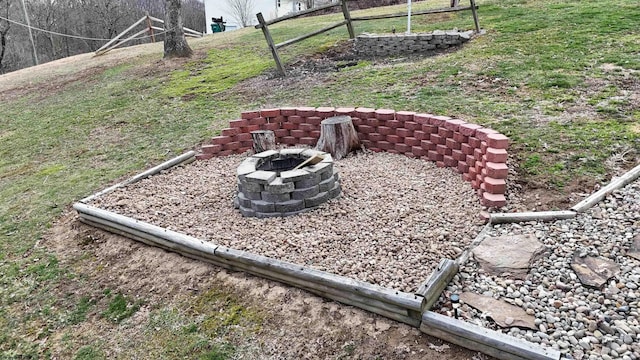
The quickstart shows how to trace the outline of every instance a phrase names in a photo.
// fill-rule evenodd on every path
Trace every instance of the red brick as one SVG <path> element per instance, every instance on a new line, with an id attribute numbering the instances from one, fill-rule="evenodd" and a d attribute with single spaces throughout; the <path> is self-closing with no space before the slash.
<path id="1" fill-rule="evenodd" d="M 459 132 L 454 132 L 453 137 L 454 140 L 460 143 L 467 143 L 468 141 L 468 136 L 463 135 Z"/>
<path id="2" fill-rule="evenodd" d="M 370 151 L 378 153 L 384 151 L 381 149 L 376 147 L 372 147 L 368 149 L 370 150 Z"/>
<path id="3" fill-rule="evenodd" d="M 248 132 L 260 130 L 260 125 L 248 125 L 247 127 L 243 129 L 243 132 Z"/>
<path id="4" fill-rule="evenodd" d="M 282 116 L 289 116 L 296 115 L 296 108 L 292 107 L 281 107 L 280 110 Z"/>
<path id="5" fill-rule="evenodd" d="M 476 176 L 476 182 L 477 180 L 479 184 L 483 183 L 484 174 L 483 176 L 481 173 L 477 173 Z M 483 168 L 482 170 L 484 170 Z"/>
<path id="6" fill-rule="evenodd" d="M 260 112 L 260 116 L 262 117 L 269 118 L 279 116 L 281 115 L 281 110 L 279 109 L 274 109 L 276 108 L 272 109 L 262 109 Z"/>
<path id="7" fill-rule="evenodd" d="M 249 133 L 241 133 L 237 135 L 236 140 L 239 141 L 251 141 L 252 139 L 252 135 Z"/>
<path id="8" fill-rule="evenodd" d="M 443 127 L 439 127 L 438 130 L 438 135 L 442 137 L 443 138 L 452 138 L 454 132 Z"/>
<path id="9" fill-rule="evenodd" d="M 246 127 L 248 124 L 248 120 L 246 119 L 240 119 L 236 120 L 233 120 L 229 121 L 229 126 L 233 128 L 235 128 Z"/>
<path id="10" fill-rule="evenodd" d="M 315 125 L 310 124 L 306 123 L 302 123 L 304 124 L 300 124 L 299 129 L 303 131 L 308 132 L 313 131 L 318 129 L 319 128 Z"/>
<path id="11" fill-rule="evenodd" d="M 475 137 L 476 137 L 482 141 L 486 141 L 489 134 L 494 134 L 499 133 L 496 131 L 491 129 L 485 128 L 481 128 L 476 130 Z"/>
<path id="12" fill-rule="evenodd" d="M 205 160 L 213 158 L 216 155 L 212 153 L 200 153 L 202 154 L 198 154 L 195 156 L 196 160 Z"/>
<path id="13" fill-rule="evenodd" d="M 430 124 L 429 123 L 429 118 L 434 115 L 421 113 L 422 114 L 416 114 L 415 113 L 413 122 L 414 121 L 422 125 Z"/>
<path id="14" fill-rule="evenodd" d="M 216 155 L 220 157 L 232 155 L 235 152 L 232 150 L 224 150 L 220 152 Z"/>
<path id="15" fill-rule="evenodd" d="M 381 120 L 394 120 L 395 118 L 395 110 L 389 109 L 377 109 L 375 112 L 375 117 Z"/>
<path id="16" fill-rule="evenodd" d="M 228 136 L 217 136 L 213 138 L 212 139 L 212 144 L 217 145 L 223 145 L 228 143 L 232 141 L 232 138 Z"/>
<path id="17" fill-rule="evenodd" d="M 485 189 L 486 191 L 492 194 L 504 194 L 506 190 L 506 181 L 503 179 L 497 179 L 490 177 L 485 177 L 484 179 L 484 183 Z"/>
<path id="18" fill-rule="evenodd" d="M 366 134 L 375 132 L 376 129 L 374 127 L 367 125 L 360 125 L 357 127 L 357 131 Z"/>
<path id="19" fill-rule="evenodd" d="M 341 107 L 335 109 L 335 114 L 338 115 L 355 116 L 355 108 L 351 107 Z"/>
<path id="20" fill-rule="evenodd" d="M 405 156 L 411 158 L 418 158 L 418 156 L 414 155 L 412 151 L 409 151 L 404 153 Z"/>
<path id="21" fill-rule="evenodd" d="M 396 143 L 394 147 L 398 152 L 402 153 L 411 152 L 411 148 L 409 145 L 402 143 Z"/>
<path id="22" fill-rule="evenodd" d="M 292 145 L 296 145 L 298 142 L 298 138 L 296 138 L 292 136 L 284 136 L 281 141 L 283 144 Z"/>
<path id="23" fill-rule="evenodd" d="M 309 136 L 317 139 L 320 137 L 321 131 L 319 130 L 314 130 L 309 132 Z"/>
<path id="24" fill-rule="evenodd" d="M 313 146 L 316 144 L 317 140 L 316 138 L 310 137 L 303 137 L 301 138 L 300 139 L 300 144 L 308 145 Z"/>
<path id="25" fill-rule="evenodd" d="M 361 118 L 357 117 L 352 117 L 352 124 L 355 126 L 357 126 L 365 124 L 365 120 Z"/>
<path id="26" fill-rule="evenodd" d="M 481 150 L 482 149 L 477 148 L 475 149 L 474 150 L 474 156 L 476 160 L 477 161 L 481 161 L 482 159 L 483 154 Z"/>
<path id="27" fill-rule="evenodd" d="M 470 182 L 472 178 L 471 177 L 468 173 L 463 173 L 462 176 L 463 180 L 467 182 Z"/>
<path id="28" fill-rule="evenodd" d="M 450 148 L 450 149 L 454 149 L 459 150 L 461 146 L 458 142 L 451 138 L 447 138 L 445 141 L 446 146 Z"/>
<path id="29" fill-rule="evenodd" d="M 481 146 L 480 148 L 483 154 L 486 153 L 488 146 L 486 142 L 484 141 L 481 142 Z"/>
<path id="30" fill-rule="evenodd" d="M 461 124 L 465 124 L 465 121 L 458 119 L 451 119 L 445 121 L 444 126 L 446 129 L 456 132 L 454 131 L 458 131 L 459 127 Z"/>
<path id="31" fill-rule="evenodd" d="M 431 134 L 430 137 L 430 141 L 435 144 L 442 144 L 444 145 L 446 141 L 446 139 L 445 139 L 440 136 L 436 134 Z"/>
<path id="32" fill-rule="evenodd" d="M 369 126 L 376 127 L 377 127 L 384 123 L 384 122 L 376 118 L 368 118 L 365 120 L 365 124 Z"/>
<path id="33" fill-rule="evenodd" d="M 421 147 L 426 150 L 436 150 L 436 144 L 435 144 L 428 140 L 421 140 Z"/>
<path id="34" fill-rule="evenodd" d="M 446 120 L 450 120 L 452 118 L 445 116 L 431 116 L 429 119 L 429 123 L 432 125 L 439 127 L 444 126 L 444 124 Z"/>
<path id="35" fill-rule="evenodd" d="M 412 148 L 411 149 L 413 154 L 419 157 L 426 156 L 428 152 L 428 151 L 424 149 L 420 146 L 412 146 Z"/>
<path id="36" fill-rule="evenodd" d="M 376 131 L 382 135 L 395 135 L 395 129 L 389 127 L 383 126 L 379 126 Z"/>
<path id="37" fill-rule="evenodd" d="M 296 115 L 304 117 L 316 116 L 316 109 L 312 107 L 297 107 L 296 110 Z"/>
<path id="38" fill-rule="evenodd" d="M 471 180 L 471 184 L 473 189 L 479 189 L 480 187 L 480 183 L 476 180 Z"/>
<path id="39" fill-rule="evenodd" d="M 281 128 L 281 124 L 279 123 L 267 123 L 262 126 L 264 130 L 269 130 L 273 131 L 277 130 Z"/>
<path id="40" fill-rule="evenodd" d="M 502 207 L 506 205 L 506 199 L 504 195 L 500 194 L 493 194 L 486 192 L 481 196 L 483 196 L 481 202 L 483 206 L 490 207 Z"/>
<path id="41" fill-rule="evenodd" d="M 509 144 L 509 139 L 505 135 L 499 134 L 490 134 L 488 135 L 487 136 L 487 140 L 486 140 L 489 147 L 499 149 L 507 149 Z"/>
<path id="42" fill-rule="evenodd" d="M 429 134 L 426 133 L 420 130 L 417 130 L 413 132 L 413 137 L 414 137 L 419 140 L 429 139 Z"/>
<path id="43" fill-rule="evenodd" d="M 222 129 L 221 132 L 222 136 L 235 136 L 241 133 L 241 132 L 240 128 L 224 128 L 226 129 Z"/>
<path id="44" fill-rule="evenodd" d="M 451 149 L 446 147 L 446 145 L 444 145 L 438 144 L 436 148 L 437 152 L 442 155 L 451 155 L 452 151 Z"/>
<path id="45" fill-rule="evenodd" d="M 201 149 L 202 152 L 206 154 L 213 154 L 217 153 L 222 150 L 222 145 L 216 144 L 218 145 L 203 145 Z"/>
<path id="46" fill-rule="evenodd" d="M 415 112 L 407 111 L 398 111 L 395 116 L 397 120 L 405 122 L 408 121 L 414 121 L 414 118 Z"/>
<path id="47" fill-rule="evenodd" d="M 456 158 L 456 161 L 462 161 L 462 162 L 466 161 L 466 155 L 464 154 L 459 150 L 453 149 L 452 151 L 452 155 L 455 160 Z"/>
<path id="48" fill-rule="evenodd" d="M 368 140 L 368 134 L 366 133 L 358 132 L 357 134 L 358 138 L 360 141 L 367 140 Z"/>
<path id="49" fill-rule="evenodd" d="M 452 156 L 448 155 L 444 155 L 443 157 L 443 161 L 447 167 L 453 167 L 457 168 L 457 162 Z"/>
<path id="50" fill-rule="evenodd" d="M 463 161 L 458 161 L 458 165 L 457 166 L 458 172 L 465 174 L 467 174 L 469 169 L 469 165 L 468 165 Z"/>
<path id="51" fill-rule="evenodd" d="M 331 117 L 335 115 L 335 108 L 333 107 L 319 107 L 317 108 L 316 109 L 316 113 L 318 117 L 324 118 Z"/>
<path id="52" fill-rule="evenodd" d="M 301 116 L 295 115 L 291 116 L 289 116 L 287 120 L 288 120 L 288 122 L 296 124 L 300 124 L 305 122 L 305 118 Z"/>
<path id="53" fill-rule="evenodd" d="M 443 157 L 444 156 L 440 154 L 433 150 L 428 150 L 427 155 L 430 161 L 442 161 Z"/>
<path id="54" fill-rule="evenodd" d="M 277 129 L 279 130 L 274 130 L 274 135 L 277 137 L 283 137 L 288 136 L 290 135 L 290 131 L 286 129 Z"/>
<path id="55" fill-rule="evenodd" d="M 507 163 L 499 163 L 487 162 L 486 165 L 486 175 L 489 177 L 497 179 L 506 179 L 508 174 L 508 168 L 506 164 Z"/>
<path id="56" fill-rule="evenodd" d="M 311 124 L 316 126 L 320 126 L 321 122 L 322 122 L 323 118 L 318 116 L 313 116 L 303 119 L 303 123 Z"/>
<path id="57" fill-rule="evenodd" d="M 481 140 L 475 137 L 469 137 L 468 144 L 475 149 L 476 148 L 480 148 L 481 144 Z"/>
<path id="58" fill-rule="evenodd" d="M 369 140 L 374 141 L 372 142 L 384 141 L 386 138 L 386 136 L 378 133 L 373 132 L 368 134 Z"/>
<path id="59" fill-rule="evenodd" d="M 476 160 L 474 156 L 472 155 L 466 155 L 465 161 L 470 167 L 475 166 Z"/>
<path id="60" fill-rule="evenodd" d="M 299 128 L 299 124 L 291 122 L 286 122 L 281 125 L 282 130 L 283 129 L 290 130 L 296 130 Z"/>
<path id="61" fill-rule="evenodd" d="M 410 121 L 406 121 L 405 123 L 404 121 L 404 128 L 405 128 L 411 131 L 420 130 L 422 130 L 422 125 L 419 124 L 415 122 Z"/>
<path id="62" fill-rule="evenodd" d="M 375 117 L 375 109 L 369 108 L 359 107 L 355 109 L 355 117 L 357 117 L 365 119 L 371 117 Z"/>
<path id="63" fill-rule="evenodd" d="M 263 125 L 267 123 L 267 122 L 266 118 L 262 117 L 256 117 L 258 118 L 253 118 L 249 120 L 249 126 L 254 125 Z"/>
<path id="64" fill-rule="evenodd" d="M 412 131 L 409 130 L 405 128 L 397 128 L 396 131 L 396 135 L 400 136 L 401 137 L 408 137 L 412 136 Z"/>
<path id="65" fill-rule="evenodd" d="M 244 119 L 250 119 L 255 118 L 260 116 L 260 115 L 259 111 L 246 111 L 241 113 L 241 118 Z"/>
<path id="66" fill-rule="evenodd" d="M 483 127 L 481 126 L 476 124 L 464 123 L 466 124 L 461 124 L 458 131 L 462 134 L 466 136 L 474 136 L 477 129 L 479 129 Z"/>
<path id="67" fill-rule="evenodd" d="M 396 154 L 400 154 L 397 150 L 393 149 L 389 149 L 388 151 L 387 149 L 387 153 Z"/>
<path id="68" fill-rule="evenodd" d="M 397 120 L 388 120 L 384 122 L 386 126 L 394 129 L 402 127 L 402 122 L 401 122 Z"/>
<path id="69" fill-rule="evenodd" d="M 378 141 L 377 144 L 378 147 L 383 150 L 388 150 L 393 148 L 393 144 L 388 142 L 389 141 Z"/>
<path id="70" fill-rule="evenodd" d="M 395 135 L 387 135 L 386 138 L 387 141 L 393 144 L 395 144 L 401 142 L 401 138 L 399 136 Z"/>
<path id="71" fill-rule="evenodd" d="M 447 166 L 445 164 L 444 161 L 436 161 L 436 166 L 440 168 L 443 168 Z"/>
<path id="72" fill-rule="evenodd" d="M 226 144 L 223 145 L 223 150 L 236 150 L 240 148 L 241 147 L 241 143 L 237 141 L 233 141 L 235 142 L 230 142 Z"/>
<path id="73" fill-rule="evenodd" d="M 410 146 L 420 146 L 421 142 L 421 140 L 419 140 L 413 137 L 407 137 L 404 139 L 404 143 Z"/>
<path id="74" fill-rule="evenodd" d="M 474 150 L 469 144 L 465 143 L 461 143 L 461 148 L 460 148 L 462 152 L 466 155 L 472 155 Z"/>
<path id="75" fill-rule="evenodd" d="M 422 131 L 428 134 L 437 134 L 438 130 L 439 129 L 435 126 L 427 124 L 423 124 L 422 127 Z"/>
<path id="76" fill-rule="evenodd" d="M 296 138 L 300 138 L 305 137 L 307 136 L 307 132 L 302 130 L 291 130 L 290 133 L 291 136 Z"/>
<path id="77" fill-rule="evenodd" d="M 485 153 L 485 154 L 487 161 L 491 162 L 502 163 L 506 162 L 508 157 L 507 151 L 504 149 L 497 149 L 490 147 L 488 147 Z"/>
<path id="78" fill-rule="evenodd" d="M 475 180 L 477 173 L 474 167 L 473 166 L 469 166 L 469 168 L 468 172 L 472 180 Z"/>

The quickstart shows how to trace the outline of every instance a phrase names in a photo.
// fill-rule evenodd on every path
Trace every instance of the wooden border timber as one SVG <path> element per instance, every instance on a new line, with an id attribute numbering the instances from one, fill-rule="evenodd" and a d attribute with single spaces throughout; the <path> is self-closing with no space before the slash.
<path id="1" fill-rule="evenodd" d="M 342 6 L 339 4 L 333 4 L 333 3 L 318 7 L 294 13 L 280 17 L 267 21 L 258 24 L 254 26 L 255 29 L 259 29 L 266 26 L 278 23 L 284 21 L 296 18 L 333 7 Z"/>
<path id="2" fill-rule="evenodd" d="M 455 276 L 459 269 L 458 265 L 455 261 L 448 259 L 442 259 L 438 266 L 424 283 L 420 286 L 416 292 L 416 294 L 422 296 L 423 300 L 421 306 L 421 311 L 424 312 L 430 310 L 432 306 L 436 303 L 443 291 L 454 276 Z"/>
<path id="3" fill-rule="evenodd" d="M 514 360 L 556 360 L 560 358 L 561 354 L 560 352 L 551 348 L 544 348 L 536 344 L 478 326 L 429 311 L 423 314 L 420 330 L 425 333 L 455 344 L 493 356 L 499 359 Z"/>

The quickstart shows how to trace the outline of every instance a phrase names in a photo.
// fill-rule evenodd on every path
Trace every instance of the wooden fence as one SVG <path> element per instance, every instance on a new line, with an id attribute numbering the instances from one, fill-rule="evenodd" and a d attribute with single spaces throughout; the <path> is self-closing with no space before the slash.
<path id="1" fill-rule="evenodd" d="M 256 14 L 259 23 L 254 28 L 261 29 L 274 59 L 278 73 L 283 76 L 287 75 L 277 49 L 288 46 L 309 38 L 343 26 L 347 27 L 350 39 L 356 38 L 352 22 L 405 17 L 409 16 L 408 12 L 356 17 L 351 17 L 346 0 L 340 0 L 340 3 L 334 3 L 283 16 L 272 20 L 266 21 L 261 13 Z M 342 10 L 344 20 L 323 28 L 276 44 L 273 40 L 268 26 L 277 23 L 296 18 L 339 6 Z M 445 13 L 471 10 L 473 16 L 476 34 L 480 32 L 480 28 L 477 13 L 477 6 L 474 0 L 470 0 L 470 6 L 459 6 L 458 0 L 452 0 L 451 7 L 447 8 L 431 9 L 414 12 L 412 12 L 411 16 Z"/>

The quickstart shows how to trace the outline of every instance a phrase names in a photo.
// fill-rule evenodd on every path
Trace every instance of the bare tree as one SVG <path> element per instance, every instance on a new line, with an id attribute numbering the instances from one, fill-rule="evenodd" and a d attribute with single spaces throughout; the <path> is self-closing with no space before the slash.
<path id="1" fill-rule="evenodd" d="M 183 30 L 181 10 L 181 0 L 165 0 L 165 25 L 164 54 L 164 58 L 183 57 L 190 57 L 193 52 L 186 41 Z"/>
<path id="2" fill-rule="evenodd" d="M 227 7 L 232 16 L 238 23 L 244 27 L 251 25 L 252 20 L 254 13 L 255 4 L 254 0 L 227 0 Z"/>

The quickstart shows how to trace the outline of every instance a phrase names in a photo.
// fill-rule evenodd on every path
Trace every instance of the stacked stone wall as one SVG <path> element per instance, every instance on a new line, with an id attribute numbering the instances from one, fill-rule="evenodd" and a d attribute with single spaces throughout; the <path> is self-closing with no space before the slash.
<path id="1" fill-rule="evenodd" d="M 460 32 L 456 30 L 446 31 L 437 30 L 430 33 L 404 34 L 362 34 L 357 37 L 355 43 L 355 50 L 359 57 L 385 57 L 390 56 L 432 52 L 438 49 L 445 49 L 454 46 L 458 46 L 470 40 L 473 33 L 472 31 Z"/>
<path id="2" fill-rule="evenodd" d="M 343 115 L 351 116 L 361 142 L 368 149 L 375 152 L 383 151 L 434 162 L 440 167 L 449 167 L 456 171 L 476 189 L 483 205 L 490 207 L 503 207 L 506 203 L 505 195 L 508 171 L 507 160 L 508 138 L 494 130 L 453 118 L 409 111 L 396 111 L 391 109 L 314 107 L 285 107 L 281 108 L 242 112 L 240 119 L 230 121 L 228 128 L 222 129 L 221 135 L 213 138 L 209 144 L 203 146 L 197 159 L 207 159 L 212 157 L 244 153 L 252 148 L 251 130 L 273 130 L 277 143 L 290 146 L 299 145 L 315 146 L 320 134 L 320 121 L 332 116 Z"/>

